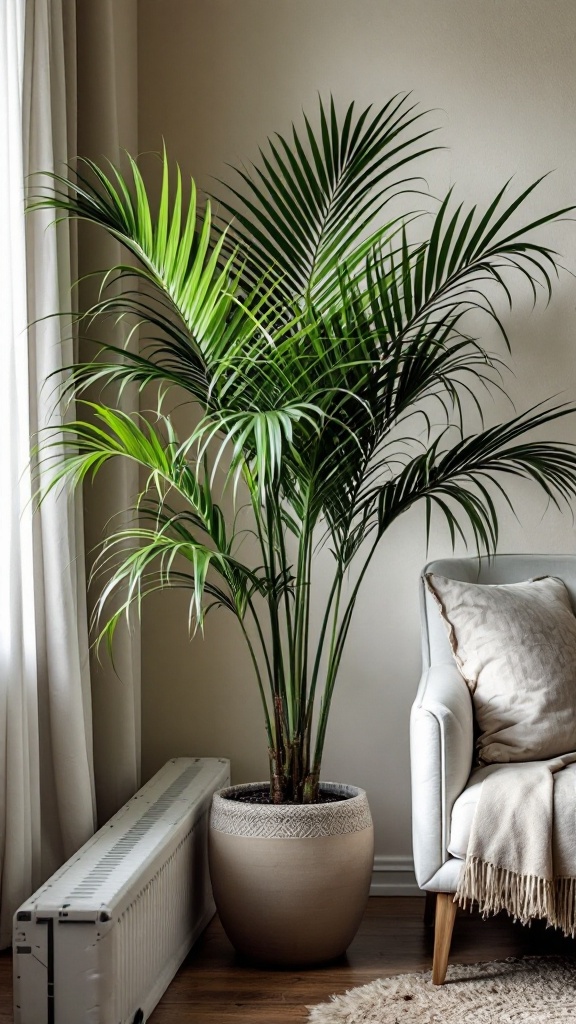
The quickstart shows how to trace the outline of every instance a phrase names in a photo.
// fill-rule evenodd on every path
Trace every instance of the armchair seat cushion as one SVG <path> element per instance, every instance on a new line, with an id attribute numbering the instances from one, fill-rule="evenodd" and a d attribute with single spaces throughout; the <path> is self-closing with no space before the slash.
<path id="1" fill-rule="evenodd" d="M 455 802 L 452 809 L 449 840 L 447 850 L 452 856 L 462 860 L 466 858 L 474 814 L 478 803 L 483 782 L 487 777 L 495 772 L 503 773 L 512 769 L 517 770 L 523 763 L 531 766 L 535 762 L 510 762 L 501 764 L 493 764 L 477 768 L 473 770 L 465 788 Z M 549 761 L 555 761 L 552 757 Z"/>

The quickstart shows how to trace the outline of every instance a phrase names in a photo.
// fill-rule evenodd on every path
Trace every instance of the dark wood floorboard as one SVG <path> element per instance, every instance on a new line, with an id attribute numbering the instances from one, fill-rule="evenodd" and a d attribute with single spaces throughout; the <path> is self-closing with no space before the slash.
<path id="1" fill-rule="evenodd" d="M 298 971 L 280 971 L 255 967 L 238 960 L 217 919 L 213 920 L 183 965 L 150 1019 L 150 1024 L 286 1024 L 306 1021 L 306 1006 L 327 1000 L 332 993 L 340 993 L 383 976 L 431 968 L 432 931 L 423 924 L 424 899 L 417 897 L 371 897 L 361 928 L 344 959 L 321 969 Z M 528 929 L 515 924 L 505 915 L 483 921 L 478 914 L 458 911 L 450 962 L 471 963 L 513 956 L 559 954 L 576 957 L 576 944 L 537 923 Z M 9 954 L 0 954 L 0 1024 L 12 1023 L 11 986 L 11 959 Z"/>

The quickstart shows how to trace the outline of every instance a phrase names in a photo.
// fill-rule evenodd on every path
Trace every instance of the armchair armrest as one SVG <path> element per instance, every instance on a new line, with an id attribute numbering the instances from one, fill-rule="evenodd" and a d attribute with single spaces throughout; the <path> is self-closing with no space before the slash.
<path id="1" fill-rule="evenodd" d="M 434 665 L 423 673 L 411 714 L 410 729 L 413 842 L 415 871 L 418 884 L 423 888 L 449 858 L 447 850 L 452 809 L 455 801 L 465 787 L 471 771 L 474 743 L 472 701 L 466 685 L 455 664 L 451 662 Z"/>

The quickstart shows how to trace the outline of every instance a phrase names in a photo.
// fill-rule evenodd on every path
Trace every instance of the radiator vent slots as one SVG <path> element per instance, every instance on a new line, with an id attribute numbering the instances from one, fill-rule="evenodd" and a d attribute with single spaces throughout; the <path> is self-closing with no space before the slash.
<path id="1" fill-rule="evenodd" d="M 80 883 L 72 890 L 67 899 L 87 899 L 95 896 L 101 886 L 108 880 L 115 869 L 122 864 L 128 855 L 133 851 L 136 844 L 142 840 L 172 806 L 200 771 L 199 765 L 191 765 L 166 790 L 144 813 L 140 819 L 134 824 L 94 866 Z"/>

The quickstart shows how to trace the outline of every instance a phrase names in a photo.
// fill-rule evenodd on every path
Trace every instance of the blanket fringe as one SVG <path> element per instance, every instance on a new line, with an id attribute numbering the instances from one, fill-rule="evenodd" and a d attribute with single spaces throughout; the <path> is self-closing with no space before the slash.
<path id="1" fill-rule="evenodd" d="M 505 910 L 516 920 L 526 924 L 535 919 L 546 919 L 549 925 L 561 929 L 565 935 L 574 938 L 576 931 L 576 877 L 549 879 L 531 875 L 524 875 L 482 860 L 471 855 L 467 860 L 460 878 L 455 898 L 461 907 L 468 901 L 476 902 L 484 917 Z"/>
<path id="2" fill-rule="evenodd" d="M 573 877 L 556 878 L 556 915 L 555 926 L 561 928 L 565 935 L 574 938 L 576 931 L 576 879 Z"/>

